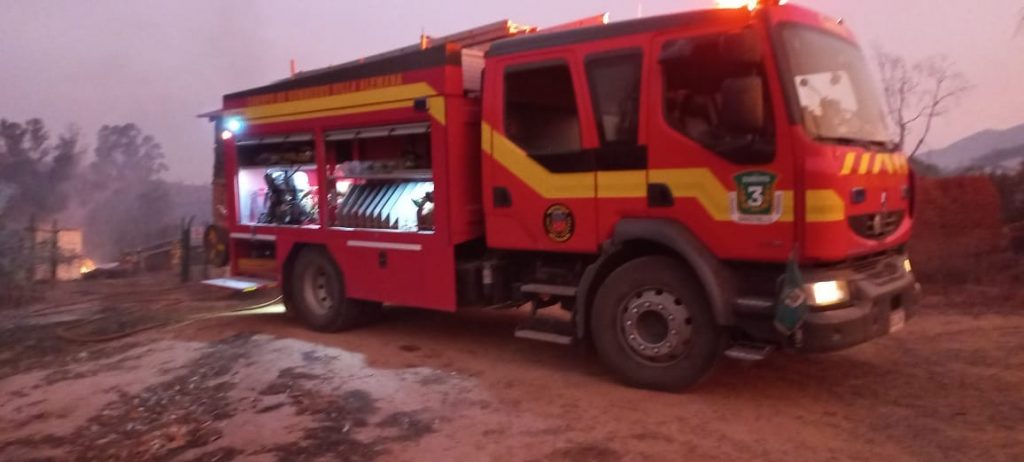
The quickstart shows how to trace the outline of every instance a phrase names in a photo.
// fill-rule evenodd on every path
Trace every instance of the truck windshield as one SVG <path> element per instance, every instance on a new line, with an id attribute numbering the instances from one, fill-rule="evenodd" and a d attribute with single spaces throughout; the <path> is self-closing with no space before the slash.
<path id="1" fill-rule="evenodd" d="M 807 26 L 787 25 L 782 28 L 782 41 L 785 52 L 784 73 L 789 78 L 791 105 L 798 113 L 808 134 L 821 141 L 854 143 L 861 142 L 889 144 L 891 139 L 889 128 L 878 90 L 859 47 L 837 36 Z"/>

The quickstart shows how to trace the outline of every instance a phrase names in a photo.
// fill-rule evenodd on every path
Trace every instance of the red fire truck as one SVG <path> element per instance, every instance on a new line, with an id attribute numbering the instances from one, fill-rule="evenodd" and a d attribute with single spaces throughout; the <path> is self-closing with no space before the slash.
<path id="1" fill-rule="evenodd" d="M 516 331 L 519 337 L 590 344 L 614 375 L 634 386 L 677 391 L 697 383 L 721 355 L 756 360 L 773 347 L 811 353 L 845 349 L 902 328 L 918 290 L 905 249 L 914 215 L 914 185 L 907 159 L 892 142 L 876 85 L 860 49 L 842 21 L 775 0 L 744 7 L 687 12 L 612 23 L 598 17 L 547 30 L 501 22 L 348 63 L 300 73 L 265 86 L 228 94 L 215 115 L 224 186 L 226 264 L 237 283 L 281 285 L 288 311 L 315 330 L 336 331 L 355 328 L 386 304 L 445 311 L 530 306 L 533 317 Z"/>

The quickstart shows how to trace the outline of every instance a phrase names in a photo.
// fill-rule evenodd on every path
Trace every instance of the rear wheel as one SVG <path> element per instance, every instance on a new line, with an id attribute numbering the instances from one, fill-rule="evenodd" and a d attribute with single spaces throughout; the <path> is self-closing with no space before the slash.
<path id="1" fill-rule="evenodd" d="M 602 360 L 621 381 L 633 386 L 660 390 L 677 391 L 697 384 L 711 369 L 722 351 L 723 334 L 714 319 L 701 287 L 688 271 L 676 260 L 662 256 L 649 256 L 628 262 L 610 274 L 597 292 L 591 318 L 591 331 L 596 349 Z"/>
<path id="2" fill-rule="evenodd" d="M 302 249 L 291 266 L 289 274 L 285 275 L 285 300 L 288 311 L 294 314 L 312 329 L 325 332 L 333 332 L 351 329 L 364 323 L 379 311 L 381 304 L 346 298 L 344 282 L 341 272 L 330 256 L 322 250 L 313 248 Z"/>

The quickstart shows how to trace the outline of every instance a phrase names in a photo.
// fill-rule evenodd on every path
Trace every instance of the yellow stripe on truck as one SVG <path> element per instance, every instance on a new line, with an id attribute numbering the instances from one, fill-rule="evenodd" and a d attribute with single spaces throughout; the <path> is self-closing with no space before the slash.
<path id="1" fill-rule="evenodd" d="M 651 170 L 649 176 L 651 183 L 661 183 L 667 185 L 671 190 L 674 197 L 696 199 L 708 214 L 717 221 L 731 221 L 731 214 L 729 200 L 729 192 L 714 175 L 709 168 L 683 168 L 681 169 L 663 169 Z"/>
<path id="2" fill-rule="evenodd" d="M 833 190 L 808 190 L 806 194 L 806 209 L 805 213 L 807 222 L 829 222 L 842 221 L 846 219 L 845 208 L 845 203 L 841 196 Z"/>
<path id="3" fill-rule="evenodd" d="M 533 161 L 527 153 L 489 125 L 483 123 L 482 146 L 486 154 L 492 155 L 494 159 L 544 198 L 555 199 L 595 197 L 595 176 L 598 198 L 636 198 L 647 197 L 647 183 L 661 183 L 669 187 L 674 197 L 694 199 L 715 221 L 732 221 L 730 192 L 708 168 L 652 169 L 648 171 L 598 171 L 595 175 L 591 173 L 552 173 Z M 808 190 L 805 197 L 807 222 L 832 222 L 845 220 L 845 203 L 839 194 L 831 189 Z M 792 222 L 794 218 L 793 208 L 794 200 L 793 191 L 782 191 L 783 205 L 782 222 Z"/>
<path id="4" fill-rule="evenodd" d="M 592 172 L 576 173 L 552 173 L 528 156 L 526 152 L 497 131 L 492 131 L 492 154 L 495 160 L 527 184 L 543 197 L 551 199 L 589 198 L 595 196 L 595 176 Z"/>
<path id="5" fill-rule="evenodd" d="M 635 171 L 599 171 L 596 173 L 597 179 L 597 198 L 642 198 L 647 196 L 647 171 L 643 170 Z"/>
<path id="6" fill-rule="evenodd" d="M 381 110 L 382 105 L 386 108 L 411 106 L 413 100 L 439 95 L 429 83 L 420 82 L 410 84 L 302 100 L 249 107 L 225 111 L 227 115 L 240 116 L 253 123 L 265 123 L 316 117 L 327 115 L 349 114 Z M 432 98 L 431 112 L 440 122 L 444 124 L 444 104 L 435 102 L 440 98 Z"/>
<path id="7" fill-rule="evenodd" d="M 596 175 L 596 197 L 601 198 L 634 198 L 647 197 L 647 183 L 661 183 L 669 187 L 674 197 L 694 199 L 715 221 L 732 221 L 729 191 L 708 168 L 653 169 L 648 171 L 598 171 L 595 175 L 591 173 L 552 173 L 531 159 L 524 150 L 488 124 L 483 123 L 482 146 L 486 154 L 492 155 L 495 160 L 544 198 L 551 199 L 584 198 L 594 197 Z M 834 190 L 807 190 L 806 198 L 806 216 L 808 222 L 832 222 L 845 220 L 845 202 Z M 780 222 L 792 222 L 794 218 L 793 210 L 794 198 L 793 191 L 783 191 L 783 211 Z"/>

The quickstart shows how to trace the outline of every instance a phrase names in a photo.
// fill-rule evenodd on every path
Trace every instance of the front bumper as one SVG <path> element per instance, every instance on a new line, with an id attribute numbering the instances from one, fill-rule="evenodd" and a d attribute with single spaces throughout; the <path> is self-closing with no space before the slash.
<path id="1" fill-rule="evenodd" d="M 829 352 L 851 347 L 888 334 L 894 328 L 890 324 L 893 312 L 901 309 L 906 320 L 914 315 L 920 289 L 913 275 L 903 270 L 903 260 L 905 256 L 900 255 L 883 260 L 874 270 L 862 274 L 849 269 L 820 273 L 812 276 L 823 280 L 846 277 L 851 287 L 851 301 L 848 307 L 825 311 L 810 311 L 793 346 L 803 352 Z"/>
<path id="2" fill-rule="evenodd" d="M 778 333 L 771 324 L 774 313 L 774 304 L 767 306 L 759 313 L 748 313 L 740 318 L 738 325 L 757 340 L 783 345 L 801 352 L 816 353 L 836 351 L 855 346 L 888 334 L 894 328 L 890 323 L 896 310 L 901 310 L 906 321 L 913 317 L 921 288 L 912 274 L 904 270 L 903 262 L 906 258 L 906 254 L 892 254 L 885 257 L 843 266 L 807 269 L 802 270 L 805 281 L 846 280 L 850 288 L 850 301 L 841 307 L 825 310 L 811 308 L 799 330 L 793 335 L 787 338 Z"/>

